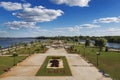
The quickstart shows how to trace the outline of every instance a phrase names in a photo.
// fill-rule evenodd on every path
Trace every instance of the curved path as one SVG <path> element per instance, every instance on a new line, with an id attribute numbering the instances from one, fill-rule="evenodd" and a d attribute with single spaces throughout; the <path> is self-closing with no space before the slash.
<path id="1" fill-rule="evenodd" d="M 57 49 L 51 48 L 45 53 L 41 54 L 35 54 L 27 58 L 27 59 L 20 63 L 16 66 L 12 68 L 9 72 L 7 72 L 0 76 L 0 80 L 111 80 L 110 78 L 106 78 L 100 73 L 98 71 L 94 66 L 91 66 L 91 64 L 89 64 L 83 59 L 78 55 L 76 54 L 67 54 L 67 53 L 64 48 Z M 64 77 L 58 76 L 35 76 L 35 75 L 41 66 L 47 56 L 50 56 L 48 55 L 66 56 L 69 65 L 72 73 L 72 76 L 62 76 Z"/>

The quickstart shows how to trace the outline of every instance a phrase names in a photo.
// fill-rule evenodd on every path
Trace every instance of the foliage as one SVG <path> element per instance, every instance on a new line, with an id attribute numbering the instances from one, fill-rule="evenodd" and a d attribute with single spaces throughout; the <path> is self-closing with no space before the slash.
<path id="1" fill-rule="evenodd" d="M 81 35 L 80 36 L 60 36 L 60 38 L 61 40 L 74 41 L 74 38 L 75 38 L 75 41 L 78 41 L 78 39 L 80 39 L 80 40 L 85 40 L 88 39 L 88 38 L 92 40 L 96 40 L 97 38 L 105 38 L 108 42 L 112 42 L 112 43 L 120 43 L 120 36 L 101 36 L 101 37 L 97 37 L 97 36 L 91 36 L 91 37 L 90 36 L 81 36 Z M 45 36 L 37 37 L 37 39 L 52 39 L 52 40 L 58 40 L 58 37 L 57 36 L 56 37 L 44 37 Z M 79 38 L 77 39 L 77 37 Z"/>
<path id="2" fill-rule="evenodd" d="M 79 37 L 78 36 L 74 36 L 74 42 L 79 42 Z"/>
<path id="3" fill-rule="evenodd" d="M 89 40 L 91 39 L 87 39 L 85 43 L 85 47 L 90 46 L 91 41 Z"/>
<path id="4" fill-rule="evenodd" d="M 104 37 L 108 40 L 108 42 L 116 43 L 120 43 L 120 36 L 108 36 Z"/>
<path id="5" fill-rule="evenodd" d="M 99 47 L 100 49 L 101 52 L 103 50 L 103 46 L 104 48 L 107 42 L 108 41 L 104 38 L 99 38 L 95 40 L 95 44 L 94 45 Z"/>
<path id="6" fill-rule="evenodd" d="M 72 45 L 66 49 L 67 51 L 71 53 L 73 51 L 74 47 L 74 45 Z"/>

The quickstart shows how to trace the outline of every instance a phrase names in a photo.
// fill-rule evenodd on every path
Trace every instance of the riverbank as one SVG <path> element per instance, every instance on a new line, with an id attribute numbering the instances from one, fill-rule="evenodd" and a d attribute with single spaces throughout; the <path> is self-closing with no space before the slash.
<path id="1" fill-rule="evenodd" d="M 41 39 L 29 38 L 2 38 L 4 39 L 0 39 L 0 46 L 2 46 L 2 48 L 8 48 L 10 46 L 15 46 L 16 44 L 25 43 L 30 43 L 31 41 L 35 42 L 33 41 L 39 41 Z"/>
<path id="2" fill-rule="evenodd" d="M 27 55 L 37 52 L 45 52 L 47 49 L 48 48 L 43 45 L 41 45 L 45 43 L 46 42 L 42 42 L 36 41 L 31 43 L 26 43 L 13 46 L 7 47 L 9 48 L 4 48 L 0 50 L 0 55 L 2 56 L 3 55 L 7 55 L 5 54 L 10 55 L 11 55 L 15 52 L 18 54 L 29 54 Z"/>

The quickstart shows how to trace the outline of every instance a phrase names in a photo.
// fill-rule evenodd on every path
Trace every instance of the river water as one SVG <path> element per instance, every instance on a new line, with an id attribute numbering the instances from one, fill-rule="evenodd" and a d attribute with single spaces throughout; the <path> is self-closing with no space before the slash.
<path id="1" fill-rule="evenodd" d="M 11 45 L 17 44 L 21 42 L 24 43 L 28 43 L 32 41 L 35 41 L 37 39 L 29 38 L 2 38 L 4 39 L 0 39 L 0 46 L 2 46 L 2 48 L 6 48 Z"/>
<path id="2" fill-rule="evenodd" d="M 113 43 L 107 42 L 106 47 L 111 48 L 120 49 L 120 43 Z M 85 42 L 85 40 L 79 40 L 81 41 L 79 42 L 84 44 Z M 94 41 L 90 41 L 93 43 L 94 45 Z"/>
<path id="3" fill-rule="evenodd" d="M 11 45 L 17 44 L 21 42 L 24 43 L 28 43 L 32 41 L 36 41 L 38 39 L 28 38 L 3 38 L 5 39 L 0 39 L 0 46 L 3 46 L 1 47 L 6 48 Z M 116 43 L 109 43 L 109 41 L 106 45 L 107 47 L 112 48 L 120 48 L 120 44 Z M 85 40 L 80 40 L 81 43 L 85 43 Z M 92 41 L 93 43 L 95 42 L 93 41 Z"/>

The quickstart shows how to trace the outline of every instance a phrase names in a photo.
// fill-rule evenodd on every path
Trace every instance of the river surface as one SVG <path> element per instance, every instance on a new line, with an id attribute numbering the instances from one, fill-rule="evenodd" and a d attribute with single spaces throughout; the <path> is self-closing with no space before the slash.
<path id="1" fill-rule="evenodd" d="M 120 43 L 113 43 L 107 42 L 106 47 L 111 48 L 120 49 Z M 79 42 L 84 44 L 85 42 L 85 40 L 79 40 L 81 41 Z M 90 41 L 93 43 L 94 45 L 94 41 Z"/>
<path id="2" fill-rule="evenodd" d="M 4 39 L 0 39 L 0 46 L 2 46 L 2 48 L 6 48 L 11 45 L 17 44 L 21 42 L 24 43 L 29 43 L 29 42 L 37 40 L 38 39 L 28 38 L 2 38 Z"/>
<path id="3" fill-rule="evenodd" d="M 6 48 L 11 45 L 17 44 L 21 42 L 24 43 L 28 43 L 32 41 L 36 41 L 38 39 L 28 38 L 3 38 L 5 39 L 0 39 L 0 46 L 2 46 L 2 48 Z M 109 43 L 109 41 L 106 45 L 107 47 L 112 48 L 120 48 L 120 44 L 116 43 Z M 80 40 L 81 43 L 85 43 L 85 40 Z M 91 42 L 94 43 L 94 41 Z"/>

